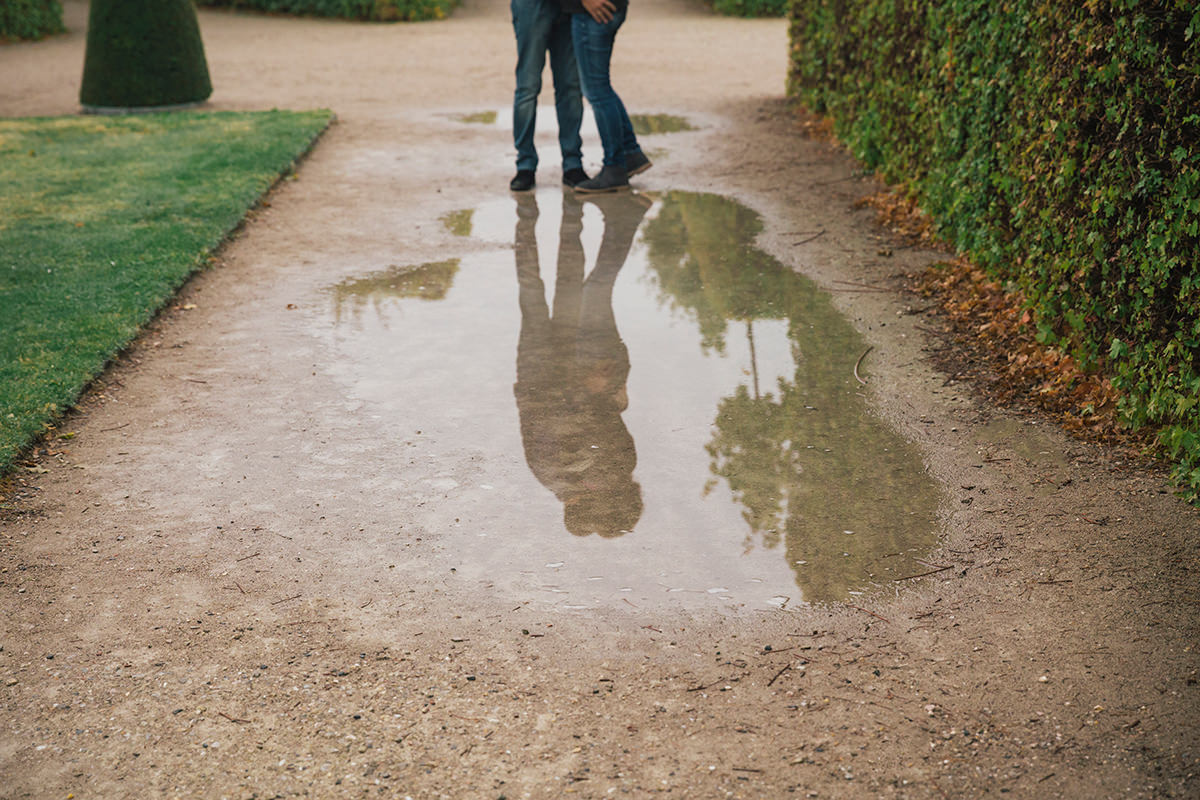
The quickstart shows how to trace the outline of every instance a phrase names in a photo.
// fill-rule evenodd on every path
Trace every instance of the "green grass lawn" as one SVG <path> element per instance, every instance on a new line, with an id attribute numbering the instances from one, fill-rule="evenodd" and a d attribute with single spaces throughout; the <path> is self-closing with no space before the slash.
<path id="1" fill-rule="evenodd" d="M 333 116 L 327 111 L 270 113 L 182 113 L 133 116 L 0 119 L 0 475 L 8 471 L 21 451 L 77 400 L 82 390 L 158 311 L 274 183 L 326 128 Z"/>

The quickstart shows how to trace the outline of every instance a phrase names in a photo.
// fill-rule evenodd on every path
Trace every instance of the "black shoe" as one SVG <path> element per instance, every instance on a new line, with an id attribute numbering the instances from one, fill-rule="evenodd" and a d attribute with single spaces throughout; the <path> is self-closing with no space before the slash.
<path id="1" fill-rule="evenodd" d="M 580 183 L 589 179 L 587 173 L 579 167 L 564 171 L 562 178 L 563 185 L 569 188 L 574 188 Z"/>
<path id="2" fill-rule="evenodd" d="M 510 190 L 521 192 L 531 190 L 535 184 L 535 174 L 533 170 L 518 170 L 516 174 L 510 182 Z"/>
<path id="3" fill-rule="evenodd" d="M 627 154 L 625 158 L 627 176 L 632 177 L 641 173 L 647 170 L 652 166 L 652 162 L 640 150 L 631 155 Z"/>
<path id="4" fill-rule="evenodd" d="M 582 194 L 627 191 L 629 187 L 627 172 L 624 168 L 606 164 L 598 175 L 588 180 L 581 182 L 574 187 L 575 192 Z"/>

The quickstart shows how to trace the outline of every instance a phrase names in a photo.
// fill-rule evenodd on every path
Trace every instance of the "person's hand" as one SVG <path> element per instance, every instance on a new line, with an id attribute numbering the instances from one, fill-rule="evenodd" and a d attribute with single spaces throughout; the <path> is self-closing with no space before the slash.
<path id="1" fill-rule="evenodd" d="M 588 14 L 597 22 L 601 24 L 606 24 L 611 21 L 616 11 L 616 7 L 612 0 L 581 0 L 584 7 Z"/>

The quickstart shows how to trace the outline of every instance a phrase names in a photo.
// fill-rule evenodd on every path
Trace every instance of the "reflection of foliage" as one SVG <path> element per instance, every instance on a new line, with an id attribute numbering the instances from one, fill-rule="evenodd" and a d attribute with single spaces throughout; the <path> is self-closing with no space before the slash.
<path id="1" fill-rule="evenodd" d="M 642 136 L 663 133 L 681 132 L 695 130 L 686 118 L 667 114 L 632 114 L 630 118 L 631 124 L 636 134 Z"/>
<path id="2" fill-rule="evenodd" d="M 496 111 L 492 110 L 490 111 L 482 111 L 459 115 L 457 118 L 460 122 L 471 124 L 481 124 L 490 125 L 495 123 L 498 115 Z"/>
<path id="3" fill-rule="evenodd" d="M 785 520 L 789 476 L 797 471 L 797 456 L 789 442 L 779 443 L 777 432 L 786 425 L 778 419 L 786 411 L 768 394 L 762 397 L 752 397 L 747 387 L 743 385 L 738 387 L 734 395 L 721 401 L 718 408 L 717 431 L 706 449 L 713 460 L 712 472 L 727 481 L 736 500 L 746 506 L 743 515 L 753 532 L 761 535 L 765 546 L 774 547 L 779 543 Z"/>
<path id="4" fill-rule="evenodd" d="M 770 393 L 743 385 L 720 403 L 712 441 L 707 445 L 713 474 L 726 480 L 752 532 L 769 548 L 781 540 L 808 601 L 835 600 L 875 579 L 903 577 L 913 571 L 912 557 L 933 548 L 936 488 L 924 471 L 917 451 L 869 411 L 853 377 L 853 366 L 864 345 L 855 330 L 812 283 L 752 246 L 760 225 L 755 213 L 719 196 L 670 193 L 657 217 L 645 230 L 653 276 L 664 300 L 697 320 L 704 349 L 724 353 L 730 320 L 743 321 L 753 357 L 753 320 L 785 318 L 796 370 L 791 380 L 782 377 Z"/>
<path id="5" fill-rule="evenodd" d="M 472 233 L 474 209 L 466 209 L 447 213 L 440 218 L 444 226 L 451 234 L 461 237 L 470 237 Z"/>
<path id="6" fill-rule="evenodd" d="M 757 216 L 747 208 L 716 195 L 689 195 L 671 192 L 665 199 L 657 218 L 648 224 L 643 234 L 654 270 L 652 276 L 659 288 L 661 297 L 675 308 L 685 310 L 698 321 L 704 348 L 724 354 L 727 323 L 732 320 L 782 319 L 789 305 L 789 295 L 803 290 L 792 273 L 785 270 L 767 254 L 748 245 L 762 228 Z"/>
<path id="7" fill-rule="evenodd" d="M 445 261 L 429 263 L 414 267 L 395 267 L 361 278 L 347 280 L 331 288 L 338 319 L 346 306 L 356 317 L 369 304 L 377 308 L 387 299 L 414 298 L 429 301 L 441 300 L 445 297 L 452 285 L 460 263 L 457 258 Z"/>

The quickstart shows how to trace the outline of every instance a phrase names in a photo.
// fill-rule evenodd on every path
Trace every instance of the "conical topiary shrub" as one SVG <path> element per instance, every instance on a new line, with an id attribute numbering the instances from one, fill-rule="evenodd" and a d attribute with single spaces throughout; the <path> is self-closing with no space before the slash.
<path id="1" fill-rule="evenodd" d="M 196 104 L 208 98 L 212 90 L 202 42 L 192 0 L 91 0 L 84 71 L 80 98 L 85 110 L 96 112 L 139 110 Z"/>

